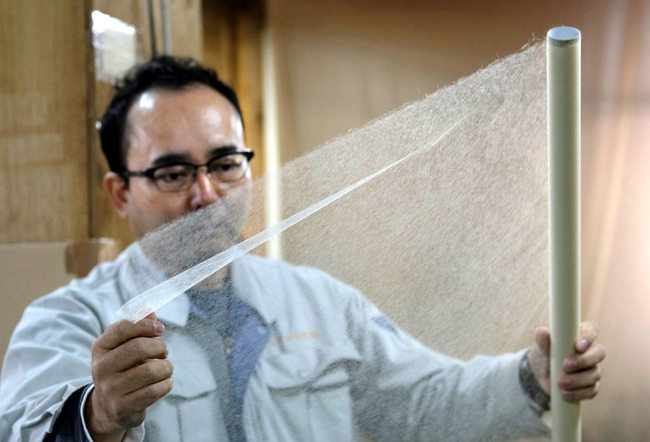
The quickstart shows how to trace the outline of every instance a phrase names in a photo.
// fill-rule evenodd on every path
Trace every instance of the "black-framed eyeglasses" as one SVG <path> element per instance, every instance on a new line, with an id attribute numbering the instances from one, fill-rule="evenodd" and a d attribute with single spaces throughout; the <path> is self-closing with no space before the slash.
<path id="1" fill-rule="evenodd" d="M 231 183 L 243 179 L 249 167 L 249 161 L 254 157 L 253 150 L 234 147 L 219 148 L 219 154 L 204 164 L 198 165 L 186 162 L 177 162 L 156 166 L 142 171 L 125 171 L 120 174 L 125 178 L 134 177 L 145 177 L 151 180 L 158 190 L 171 193 L 188 190 L 196 181 L 198 177 L 198 170 L 206 166 L 206 174 L 218 183 Z"/>

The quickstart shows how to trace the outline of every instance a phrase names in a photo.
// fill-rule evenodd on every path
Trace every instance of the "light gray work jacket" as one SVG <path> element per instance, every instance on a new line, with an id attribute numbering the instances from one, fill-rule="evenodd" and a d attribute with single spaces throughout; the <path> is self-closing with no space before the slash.
<path id="1" fill-rule="evenodd" d="M 522 353 L 490 357 L 480 356 L 464 363 L 428 349 L 387 320 L 377 308 L 353 288 L 316 269 L 292 266 L 286 263 L 247 255 L 232 263 L 231 274 L 234 291 L 240 299 L 258 313 L 247 319 L 234 345 L 240 362 L 233 388 L 243 395 L 242 424 L 248 441 L 353 441 L 363 436 L 378 441 L 485 441 L 548 435 L 549 431 L 530 406 L 517 378 Z M 51 429 L 66 399 L 78 388 L 91 383 L 91 344 L 117 318 L 116 310 L 138 292 L 124 258 L 133 245 L 114 262 L 99 265 L 84 279 L 76 280 L 31 304 L 14 332 L 4 362 L 0 391 L 0 441 L 40 441 Z M 191 306 L 187 295 L 182 295 L 158 311 L 158 319 L 168 327 L 164 335 L 175 370 L 173 391 L 149 408 L 143 438 L 154 441 L 207 441 L 228 440 L 219 406 L 218 387 L 210 368 L 209 355 L 185 331 Z M 129 438 L 141 438 L 142 430 L 128 433 Z"/>

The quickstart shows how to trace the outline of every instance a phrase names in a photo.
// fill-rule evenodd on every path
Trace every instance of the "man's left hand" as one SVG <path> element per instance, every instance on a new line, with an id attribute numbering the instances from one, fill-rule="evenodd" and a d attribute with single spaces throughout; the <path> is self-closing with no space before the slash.
<path id="1" fill-rule="evenodd" d="M 598 335 L 598 325 L 591 322 L 581 323 L 581 333 L 574 346 L 575 352 L 564 360 L 564 373 L 556 380 L 561 390 L 564 399 L 571 402 L 577 402 L 587 399 L 592 399 L 599 393 L 600 381 L 602 374 L 600 364 L 606 356 L 605 349 L 600 343 L 595 342 Z M 549 330 L 544 327 L 538 327 L 535 332 L 535 342 L 528 354 L 529 364 L 539 383 L 546 392 L 550 394 L 551 385 L 550 374 L 550 353 L 551 339 Z"/>

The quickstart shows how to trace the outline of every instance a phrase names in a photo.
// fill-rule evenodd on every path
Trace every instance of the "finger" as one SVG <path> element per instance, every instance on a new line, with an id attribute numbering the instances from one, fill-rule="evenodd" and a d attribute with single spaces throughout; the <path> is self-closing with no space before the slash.
<path id="1" fill-rule="evenodd" d="M 173 384 L 172 378 L 169 377 L 156 383 L 147 386 L 130 393 L 124 397 L 125 401 L 128 405 L 129 409 L 136 411 L 139 410 L 143 410 L 157 401 L 171 391 Z"/>
<path id="2" fill-rule="evenodd" d="M 109 372 L 114 373 L 120 372 L 141 364 L 150 359 L 166 359 L 168 352 L 166 344 L 163 340 L 154 338 L 142 337 L 132 339 L 106 354 L 98 363 L 98 369 Z"/>
<path id="3" fill-rule="evenodd" d="M 575 348 L 578 353 L 583 353 L 588 350 L 591 345 L 593 344 L 597 337 L 599 332 L 599 327 L 597 323 L 591 322 L 585 322 L 581 324 L 581 331 L 580 336 L 576 342 Z"/>
<path id="4" fill-rule="evenodd" d="M 172 376 L 174 368 L 172 364 L 168 360 L 154 359 L 135 367 L 134 367 L 120 374 L 122 386 L 120 390 L 127 394 L 148 386 L 159 382 Z"/>
<path id="5" fill-rule="evenodd" d="M 156 315 L 155 311 L 153 311 L 143 318 L 144 319 L 151 319 L 155 321 L 157 321 L 157 313 Z"/>
<path id="6" fill-rule="evenodd" d="M 564 369 L 566 373 L 574 373 L 580 371 L 591 369 L 604 360 L 606 356 L 605 348 L 601 344 L 597 343 L 589 348 L 585 353 L 578 355 L 573 355 L 565 359 L 564 364 Z"/>
<path id="7" fill-rule="evenodd" d="M 589 399 L 593 399 L 598 393 L 600 389 L 600 382 L 598 382 L 590 387 L 581 389 L 573 390 L 561 390 L 563 398 L 567 401 L 572 402 L 577 402 L 583 400 Z"/>
<path id="8" fill-rule="evenodd" d="M 136 337 L 156 337 L 162 335 L 164 331 L 163 324 L 149 317 L 141 320 L 134 324 L 127 320 L 121 320 L 116 322 L 109 326 L 99 338 L 95 341 L 94 346 L 104 350 L 111 350 Z"/>
<path id="9" fill-rule="evenodd" d="M 535 339 L 534 337 L 535 342 L 545 356 L 549 356 L 550 352 L 550 344 L 551 346 L 550 338 L 550 334 L 549 330 L 545 327 L 538 327 L 535 331 Z"/>
<path id="10" fill-rule="evenodd" d="M 597 366 L 592 369 L 569 375 L 565 375 L 561 376 L 558 382 L 559 387 L 564 390 L 576 390 L 591 387 L 601 380 L 602 374 L 600 366 Z"/>

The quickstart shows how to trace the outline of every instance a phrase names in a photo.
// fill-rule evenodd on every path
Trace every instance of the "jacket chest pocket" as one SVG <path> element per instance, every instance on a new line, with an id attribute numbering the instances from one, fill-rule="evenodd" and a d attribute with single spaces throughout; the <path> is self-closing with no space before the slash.
<path id="1" fill-rule="evenodd" d="M 154 433 L 149 439 L 153 441 L 181 440 L 190 441 L 205 441 L 228 440 L 228 432 L 221 409 L 218 387 L 211 369 L 207 353 L 192 340 L 178 335 L 172 335 L 167 341 L 170 352 L 170 360 L 174 365 L 174 382 L 173 387 L 169 394 L 152 406 L 147 418 L 147 433 Z M 169 437 L 175 434 L 179 434 L 180 438 Z"/>
<path id="2" fill-rule="evenodd" d="M 277 354 L 260 361 L 259 371 L 275 411 L 267 414 L 263 408 L 259 411 L 265 428 L 274 428 L 278 431 L 270 431 L 276 436 L 289 437 L 293 440 L 310 441 L 347 441 L 356 439 L 351 392 L 351 384 L 352 374 L 360 362 L 360 356 L 354 347 L 342 345 L 322 348 L 306 349 Z"/>

